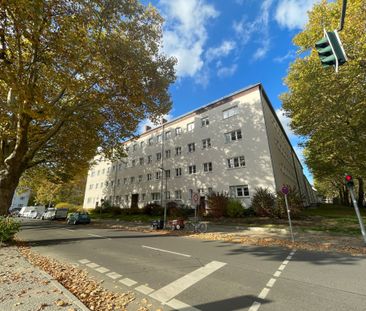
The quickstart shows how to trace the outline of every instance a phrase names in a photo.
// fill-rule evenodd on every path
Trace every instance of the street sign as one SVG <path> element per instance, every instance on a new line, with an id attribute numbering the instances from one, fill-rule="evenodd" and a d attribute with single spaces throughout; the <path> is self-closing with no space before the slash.
<path id="1" fill-rule="evenodd" d="M 199 193 L 193 193 L 192 198 L 192 203 L 197 205 L 198 204 L 199 204 L 200 197 Z"/>
<path id="2" fill-rule="evenodd" d="M 289 188 L 287 186 L 283 186 L 281 190 L 281 192 L 285 195 L 287 195 L 289 192 Z"/>

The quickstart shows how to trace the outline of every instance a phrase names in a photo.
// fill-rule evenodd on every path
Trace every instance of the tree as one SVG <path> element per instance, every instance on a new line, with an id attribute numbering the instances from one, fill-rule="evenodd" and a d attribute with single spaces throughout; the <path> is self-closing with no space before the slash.
<path id="1" fill-rule="evenodd" d="M 341 66 L 338 74 L 335 73 L 333 68 L 323 68 L 314 47 L 316 42 L 323 37 L 323 28 L 329 31 L 337 29 L 340 18 L 342 1 L 330 2 L 324 1 L 315 5 L 309 13 L 309 21 L 304 30 L 296 36 L 293 41 L 299 48 L 299 53 L 306 52 L 306 56 L 297 59 L 291 64 L 288 75 L 284 80 L 290 90 L 281 96 L 284 108 L 288 116 L 292 119 L 291 126 L 295 133 L 304 137 L 305 156 L 306 162 L 319 184 L 326 181 L 328 185 L 335 185 L 344 184 L 344 174 L 348 173 L 361 178 L 365 178 L 366 166 L 366 82 L 365 78 L 366 70 L 366 35 L 365 28 L 366 12 L 363 0 L 352 0 L 348 3 L 344 29 L 339 33 L 349 60 L 345 65 Z"/>
<path id="2" fill-rule="evenodd" d="M 136 0 L 47 0 L 3 0 L 0 5 L 0 214 L 6 213 L 20 178 L 25 171 L 35 167 L 46 169 L 65 180 L 87 167 L 97 150 L 108 157 L 122 156 L 121 142 L 133 134 L 140 120 L 149 117 L 153 119 L 169 111 L 171 104 L 168 88 L 175 78 L 174 67 L 176 60 L 161 54 L 162 19 L 151 5 L 145 7 Z"/>

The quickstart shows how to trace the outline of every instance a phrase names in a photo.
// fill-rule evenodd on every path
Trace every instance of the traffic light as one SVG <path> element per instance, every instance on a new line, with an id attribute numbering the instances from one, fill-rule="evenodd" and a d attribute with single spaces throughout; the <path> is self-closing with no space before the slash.
<path id="1" fill-rule="evenodd" d="M 327 32 L 324 28 L 324 37 L 315 44 L 315 47 L 318 53 L 323 67 L 335 66 L 335 71 L 338 72 L 338 67 L 342 65 L 347 61 L 347 57 L 337 31 L 337 30 L 331 32 Z"/>
<path id="2" fill-rule="evenodd" d="M 346 186 L 349 188 L 354 186 L 354 184 L 353 177 L 350 175 L 346 175 L 345 178 Z"/>

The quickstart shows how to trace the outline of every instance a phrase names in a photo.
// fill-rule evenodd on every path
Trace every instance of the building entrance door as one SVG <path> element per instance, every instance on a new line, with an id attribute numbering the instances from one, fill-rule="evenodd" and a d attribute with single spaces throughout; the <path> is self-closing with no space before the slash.
<path id="1" fill-rule="evenodd" d="M 138 208 L 138 199 L 139 195 L 137 194 L 132 194 L 131 199 L 131 208 Z"/>

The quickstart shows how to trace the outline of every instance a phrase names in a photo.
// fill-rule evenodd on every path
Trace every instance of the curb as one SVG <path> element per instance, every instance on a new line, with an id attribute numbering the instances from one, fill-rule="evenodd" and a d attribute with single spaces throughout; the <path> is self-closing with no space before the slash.
<path id="1" fill-rule="evenodd" d="M 84 305 L 77 297 L 68 290 L 61 284 L 59 282 L 46 272 L 36 267 L 33 267 L 39 270 L 50 282 L 53 285 L 58 289 L 63 292 L 63 293 L 69 300 L 83 311 L 92 311 Z"/>

